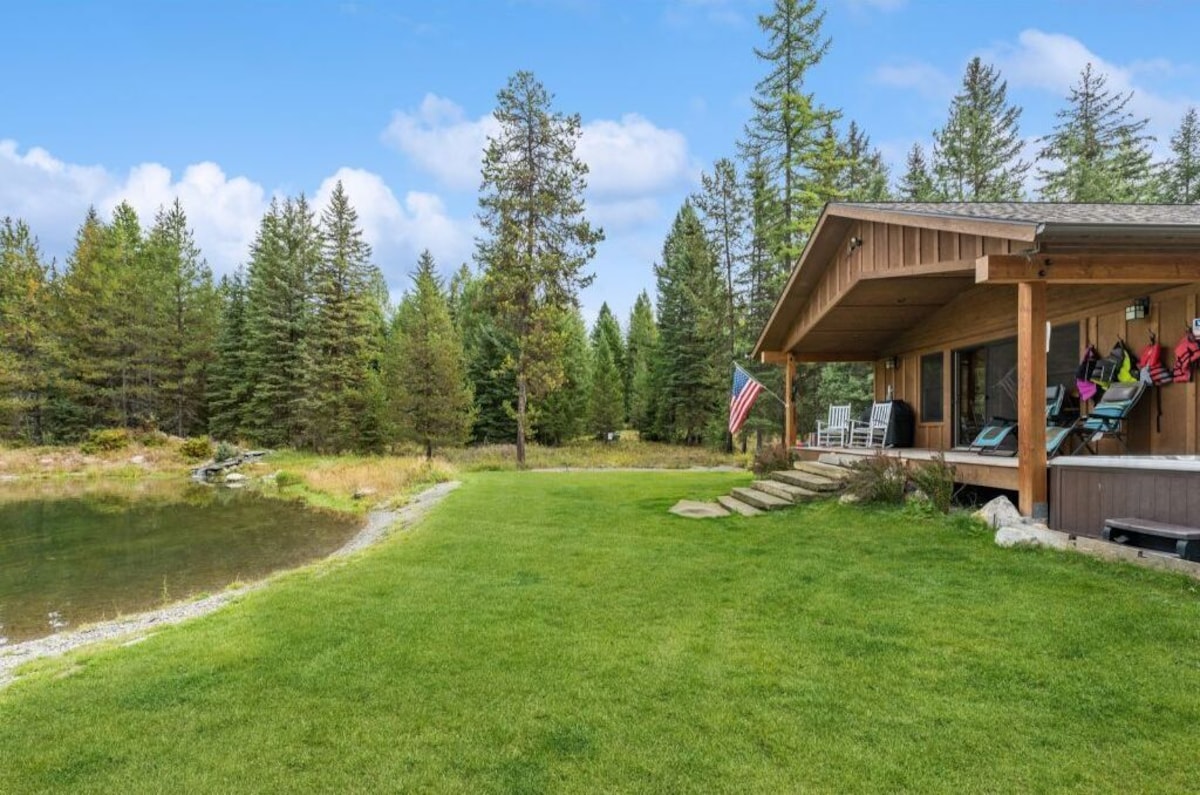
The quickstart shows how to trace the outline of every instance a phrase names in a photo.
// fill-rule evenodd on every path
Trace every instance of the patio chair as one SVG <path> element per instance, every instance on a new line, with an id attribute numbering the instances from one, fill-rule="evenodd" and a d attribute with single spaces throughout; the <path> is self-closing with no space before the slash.
<path id="1" fill-rule="evenodd" d="M 1107 436 L 1115 439 L 1127 453 L 1127 418 L 1144 393 L 1147 384 L 1139 382 L 1114 382 L 1104 393 L 1091 412 L 1074 426 L 1073 431 L 1081 437 L 1081 442 L 1073 452 L 1077 453 L 1085 449 L 1092 454 L 1096 452 L 1095 444 Z"/>
<path id="2" fill-rule="evenodd" d="M 972 442 L 968 449 L 986 455 L 1003 455 L 1012 456 L 1018 452 L 1015 443 L 1017 424 L 1015 420 L 1001 417 L 993 417 L 984 427 Z M 1045 399 L 1046 420 L 1047 426 L 1046 437 L 1048 454 L 1053 455 L 1066 437 L 1058 434 L 1057 421 L 1062 412 L 1066 391 L 1062 385 L 1057 384 L 1046 388 Z M 1052 435 L 1054 439 L 1054 451 L 1050 452 Z"/>
<path id="3" fill-rule="evenodd" d="M 850 426 L 851 405 L 830 405 L 829 410 L 828 420 L 817 420 L 816 435 L 816 446 L 845 446 Z"/>
<path id="4" fill-rule="evenodd" d="M 873 403 L 867 420 L 852 420 L 850 424 L 849 437 L 849 446 L 854 446 L 883 448 L 891 417 L 892 405 L 891 401 Z"/>

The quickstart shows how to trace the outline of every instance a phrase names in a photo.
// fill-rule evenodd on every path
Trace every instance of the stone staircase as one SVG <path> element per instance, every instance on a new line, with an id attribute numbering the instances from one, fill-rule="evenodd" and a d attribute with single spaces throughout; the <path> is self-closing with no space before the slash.
<path id="1" fill-rule="evenodd" d="M 688 503 L 687 511 L 671 509 L 677 513 L 689 516 L 721 516 L 735 513 L 745 516 L 756 516 L 764 512 L 782 509 L 812 500 L 833 496 L 841 492 L 850 473 L 849 469 L 834 464 L 802 461 L 797 461 L 791 470 L 773 472 L 764 478 L 752 482 L 750 486 L 731 489 L 731 493 L 717 498 L 719 504 Z M 706 513 L 701 507 L 706 506 L 711 510 Z"/>

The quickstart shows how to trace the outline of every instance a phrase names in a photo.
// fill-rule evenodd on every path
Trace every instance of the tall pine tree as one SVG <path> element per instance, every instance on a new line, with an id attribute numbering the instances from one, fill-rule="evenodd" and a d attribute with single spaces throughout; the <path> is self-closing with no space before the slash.
<path id="1" fill-rule="evenodd" d="M 944 197 L 940 192 L 935 183 L 923 147 L 918 143 L 914 143 L 907 156 L 906 163 L 906 170 L 899 183 L 898 188 L 899 197 L 902 201 L 911 202 L 930 202 L 943 201 Z"/>
<path id="2" fill-rule="evenodd" d="M 1170 158 L 1164 163 L 1161 178 L 1162 190 L 1160 200 L 1168 203 L 1185 204 L 1200 203 L 1200 120 L 1195 107 L 1190 107 L 1183 116 L 1179 126 L 1170 141 Z"/>
<path id="3" fill-rule="evenodd" d="M 38 445 L 47 440 L 47 406 L 54 384 L 54 372 L 58 364 L 52 324 L 52 271 L 43 259 L 36 239 L 23 221 L 5 217 L 0 222 L 0 437 Z"/>
<path id="4" fill-rule="evenodd" d="M 647 293 L 643 290 L 637 298 L 631 311 L 626 340 L 626 371 L 625 379 L 629 386 L 627 401 L 629 423 L 642 434 L 653 435 L 652 423 L 654 416 L 652 369 L 656 356 L 658 336 L 653 307 Z"/>
<path id="5" fill-rule="evenodd" d="M 560 324 L 560 332 L 563 337 L 562 357 L 564 376 L 562 383 L 546 395 L 538 412 L 535 425 L 536 438 L 539 443 L 555 446 L 563 444 L 583 433 L 588 414 L 588 403 L 591 392 L 592 376 L 592 355 L 589 348 L 586 326 L 580 311 L 576 308 L 563 314 Z"/>
<path id="6" fill-rule="evenodd" d="M 215 352 L 215 359 L 207 384 L 209 431 L 215 438 L 230 440 L 240 436 L 245 425 L 244 412 L 253 387 L 247 376 L 247 305 L 244 268 L 240 268 L 230 276 L 223 277 L 217 290 L 221 306 L 219 330 Z"/>
<path id="7" fill-rule="evenodd" d="M 839 157 L 846 164 L 836 179 L 837 192 L 847 201 L 858 202 L 882 202 L 891 200 L 888 169 L 879 150 L 871 146 L 870 137 L 852 120 L 845 138 L 840 142 Z"/>
<path id="8" fill-rule="evenodd" d="M 592 367 L 590 397 L 588 407 L 588 429 L 595 434 L 604 435 L 617 431 L 622 427 L 625 413 L 622 365 L 624 357 L 623 344 L 619 324 L 606 303 L 601 308 L 591 336 Z"/>

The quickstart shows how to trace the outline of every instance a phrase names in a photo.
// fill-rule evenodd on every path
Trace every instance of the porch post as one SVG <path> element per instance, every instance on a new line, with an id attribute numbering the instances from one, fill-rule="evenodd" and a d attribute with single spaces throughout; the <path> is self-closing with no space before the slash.
<path id="1" fill-rule="evenodd" d="M 1018 282 L 1018 401 L 1017 412 L 1019 508 L 1022 515 L 1042 517 L 1047 516 L 1047 471 L 1045 398 L 1046 384 L 1046 282 Z"/>
<path id="2" fill-rule="evenodd" d="M 795 409 L 793 399 L 793 383 L 796 369 L 794 355 L 788 352 L 786 361 L 784 390 L 785 414 L 785 445 L 789 448 L 795 447 L 797 440 L 795 421 Z"/>

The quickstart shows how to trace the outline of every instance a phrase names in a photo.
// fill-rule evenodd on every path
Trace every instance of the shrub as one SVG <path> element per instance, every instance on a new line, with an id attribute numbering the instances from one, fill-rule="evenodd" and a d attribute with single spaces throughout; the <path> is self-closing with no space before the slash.
<path id="1" fill-rule="evenodd" d="M 847 481 L 847 491 L 864 502 L 873 503 L 901 504 L 904 500 L 908 479 L 906 467 L 901 459 L 880 453 L 855 463 L 851 468 L 851 475 Z"/>
<path id="2" fill-rule="evenodd" d="M 300 484 L 302 480 L 297 474 L 287 471 L 279 471 L 275 477 L 275 482 L 278 488 L 284 488 Z"/>
<path id="3" fill-rule="evenodd" d="M 180 447 L 180 452 L 186 459 L 199 461 L 208 458 L 212 453 L 212 445 L 210 440 L 206 437 L 193 437 L 184 441 Z"/>
<path id="4" fill-rule="evenodd" d="M 167 434 L 159 430 L 154 430 L 141 435 L 139 440 L 145 447 L 152 448 L 164 447 L 169 439 Z"/>
<path id="5" fill-rule="evenodd" d="M 789 448 L 781 444 L 767 445 L 756 452 L 752 464 L 752 470 L 758 474 L 765 474 L 770 472 L 791 469 L 794 459 L 792 452 Z"/>
<path id="6" fill-rule="evenodd" d="M 939 453 L 932 461 L 914 468 L 910 475 L 913 485 L 922 491 L 937 510 L 944 514 L 949 512 L 952 504 L 954 493 L 954 480 L 955 470 L 953 466 L 946 463 L 944 456 Z"/>
<path id="7" fill-rule="evenodd" d="M 239 451 L 237 446 L 226 441 L 222 441 L 218 443 L 214 456 L 214 459 L 219 462 L 229 460 L 237 457 Z"/>
<path id="8" fill-rule="evenodd" d="M 123 449 L 129 444 L 129 435 L 124 428 L 91 430 L 80 446 L 81 451 L 87 454 L 93 454 L 99 452 L 109 452 Z"/>

